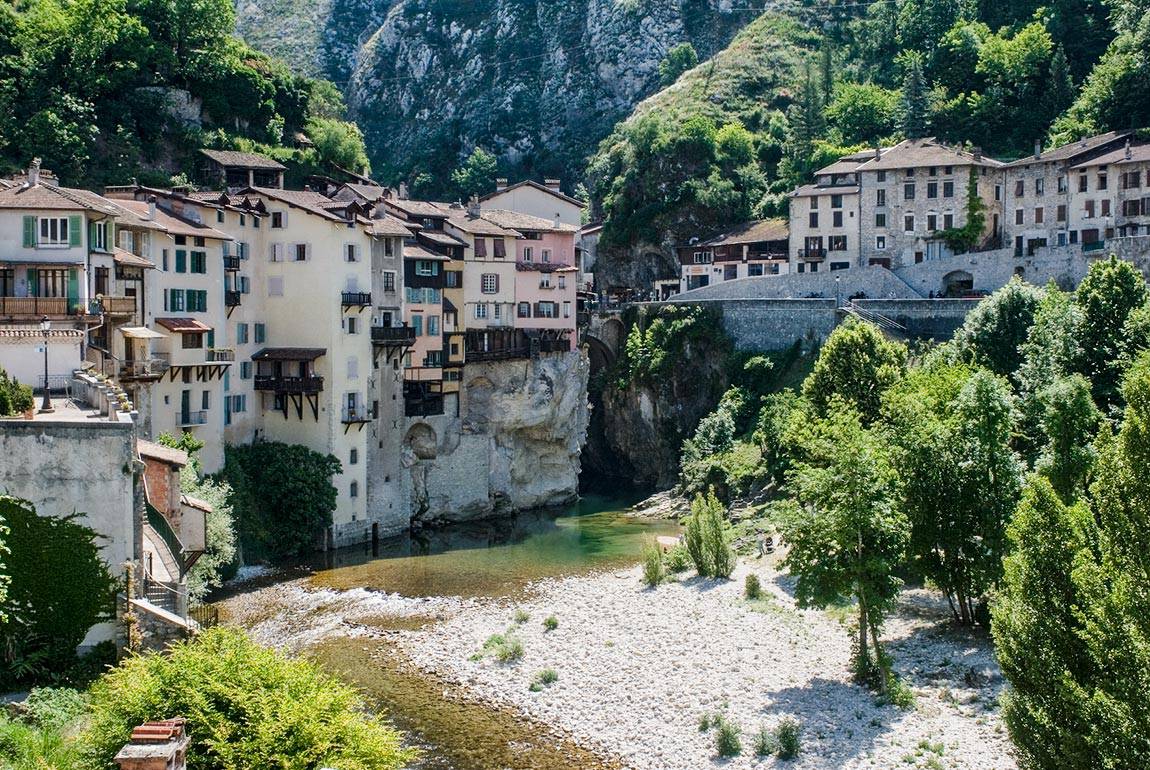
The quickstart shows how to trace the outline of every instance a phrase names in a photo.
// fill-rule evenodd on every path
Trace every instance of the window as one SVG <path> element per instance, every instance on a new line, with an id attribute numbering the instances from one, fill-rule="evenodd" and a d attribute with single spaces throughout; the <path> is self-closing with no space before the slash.
<path id="1" fill-rule="evenodd" d="M 1111 199 L 1103 199 L 1101 202 L 1101 216 L 1105 217 L 1110 216 L 1111 212 Z"/>
<path id="2" fill-rule="evenodd" d="M 243 294 L 250 294 L 250 278 L 247 276 L 239 276 L 239 291 Z"/>
<path id="3" fill-rule="evenodd" d="M 531 307 L 529 302 L 520 302 L 517 306 L 517 316 L 520 318 L 531 318 Z"/>
<path id="4" fill-rule="evenodd" d="M 284 226 L 284 222 L 285 218 L 283 212 L 272 212 L 271 214 L 270 227 L 274 229 L 282 229 Z"/>
<path id="5" fill-rule="evenodd" d="M 353 499 L 358 498 L 358 481 L 352 481 L 349 486 L 349 497 Z"/>
<path id="6" fill-rule="evenodd" d="M 813 196 L 810 200 L 810 210 L 813 211 L 817 210 L 819 207 L 819 200 L 818 196 Z"/>
<path id="7" fill-rule="evenodd" d="M 461 277 L 463 272 L 459 271 L 444 271 L 445 283 L 446 288 L 459 288 L 462 284 Z"/>
<path id="8" fill-rule="evenodd" d="M 238 323 L 236 327 L 236 344 L 246 344 L 249 340 L 249 325 L 246 323 Z"/>
<path id="9" fill-rule="evenodd" d="M 553 302 L 540 302 L 536 304 L 536 316 L 543 318 L 554 318 L 557 314 L 557 305 Z"/>
<path id="10" fill-rule="evenodd" d="M 1040 196 L 1044 194 L 1045 181 L 1044 178 L 1040 177 L 1034 180 L 1034 189 L 1035 195 Z"/>
<path id="11" fill-rule="evenodd" d="M 878 170 L 876 176 L 878 182 L 886 182 L 886 170 Z"/>
<path id="12" fill-rule="evenodd" d="M 909 233 L 914 232 L 915 226 L 915 218 L 913 214 L 909 214 L 904 216 L 904 231 Z"/>
<path id="13" fill-rule="evenodd" d="M 474 315 L 475 319 L 486 319 L 488 316 L 488 307 L 487 303 L 476 303 L 474 307 Z"/>
<path id="14" fill-rule="evenodd" d="M 844 270 L 849 269 L 850 265 L 849 262 L 840 261 L 838 262 L 830 262 L 830 270 L 833 271 Z"/>
<path id="15" fill-rule="evenodd" d="M 487 250 L 486 239 L 482 238 L 475 238 L 475 259 L 485 259 L 487 256 Z"/>
<path id="16" fill-rule="evenodd" d="M 190 254 L 190 273 L 206 274 L 206 253 L 202 251 L 192 251 Z"/>
<path id="17" fill-rule="evenodd" d="M 937 167 L 929 167 L 928 172 L 928 176 L 933 177 L 938 176 Z"/>
<path id="18" fill-rule="evenodd" d="M 310 255 L 310 246 L 307 244 L 295 244 L 293 248 L 293 255 L 294 261 L 306 261 Z"/>
<path id="19" fill-rule="evenodd" d="M 811 228 L 818 228 L 818 213 L 813 211 L 808 214 L 808 226 Z"/>
<path id="20" fill-rule="evenodd" d="M 1017 179 L 1015 185 L 1015 189 L 1014 193 L 1015 197 L 1023 197 L 1025 193 L 1025 183 L 1023 179 Z"/>
<path id="21" fill-rule="evenodd" d="M 345 244 L 345 262 L 353 263 L 358 261 L 358 248 L 356 244 Z"/>
<path id="22" fill-rule="evenodd" d="M 358 464 L 358 449 L 352 448 L 349 452 L 349 465 L 354 465 Z"/>
<path id="23" fill-rule="evenodd" d="M 876 250 L 885 250 L 886 246 L 886 235 L 880 235 L 876 237 L 875 242 L 875 246 Z"/>
<path id="24" fill-rule="evenodd" d="M 427 336 L 438 336 L 440 333 L 440 317 L 437 315 L 429 315 L 427 318 Z"/>
<path id="25" fill-rule="evenodd" d="M 831 205 L 832 209 L 838 209 L 842 208 L 843 202 L 843 196 L 840 194 L 835 194 L 831 196 Z"/>
<path id="26" fill-rule="evenodd" d="M 994 188 L 994 201 L 1002 201 L 1002 185 L 996 184 Z"/>
<path id="27" fill-rule="evenodd" d="M 1056 212 L 1056 220 L 1059 222 L 1065 222 L 1067 214 L 1067 206 L 1064 204 L 1058 204 Z"/>
<path id="28" fill-rule="evenodd" d="M 1057 193 L 1063 193 L 1067 192 L 1068 188 L 1068 181 L 1066 176 L 1060 175 L 1057 179 Z"/>
<path id="29" fill-rule="evenodd" d="M 1097 190 L 1106 190 L 1108 186 L 1108 177 L 1106 171 L 1100 171 L 1097 176 Z"/>
<path id="30" fill-rule="evenodd" d="M 198 248 L 203 248 L 207 245 L 204 237 L 197 236 L 193 238 L 193 245 Z"/>
<path id="31" fill-rule="evenodd" d="M 944 229 L 948 230 L 954 228 L 954 217 L 953 213 L 945 213 L 943 217 L 943 225 Z"/>
<path id="32" fill-rule="evenodd" d="M 183 273 L 187 272 L 187 251 L 182 249 L 177 249 L 175 252 L 175 272 L 179 273 Z"/>
<path id="33" fill-rule="evenodd" d="M 383 290 L 386 292 L 394 292 L 396 289 L 396 271 L 383 271 Z"/>
<path id="34" fill-rule="evenodd" d="M 285 258 L 284 253 L 284 244 L 280 243 L 272 243 L 270 246 L 270 260 L 273 262 L 283 262 Z"/>
<path id="35" fill-rule="evenodd" d="M 847 250 L 847 238 L 844 234 L 839 236 L 829 236 L 828 247 L 829 251 L 843 251 Z"/>
<path id="36" fill-rule="evenodd" d="M 347 323 L 346 330 L 348 334 L 358 334 L 358 319 L 354 316 L 349 316 L 347 319 Z"/>
<path id="37" fill-rule="evenodd" d="M 949 175 L 953 174 L 953 166 L 948 165 L 944 167 L 944 175 Z"/>
<path id="38" fill-rule="evenodd" d="M 886 213 L 875 213 L 875 227 L 880 228 L 886 228 Z"/>
<path id="39" fill-rule="evenodd" d="M 443 365 L 443 350 L 432 350 L 428 351 L 424 359 L 424 366 L 431 367 L 439 367 Z"/>
<path id="40" fill-rule="evenodd" d="M 1034 213 L 1034 222 L 1036 225 L 1043 224 L 1044 220 L 1044 207 L 1036 207 Z"/>
<path id="41" fill-rule="evenodd" d="M 1014 224 L 1019 225 L 1026 221 L 1026 212 L 1022 209 L 1014 209 Z"/>
<path id="42" fill-rule="evenodd" d="M 92 250 L 104 252 L 108 251 L 108 229 L 109 227 L 107 222 L 90 223 L 90 249 Z"/>
<path id="43" fill-rule="evenodd" d="M 495 302 L 497 303 L 493 303 L 493 318 L 497 320 L 501 318 L 502 314 L 502 304 Z"/>
<path id="44" fill-rule="evenodd" d="M 411 323 L 415 336 L 423 336 L 423 315 L 418 313 L 413 313 L 411 316 Z"/>
<path id="45" fill-rule="evenodd" d="M 246 225 L 246 215 L 240 213 L 239 218 L 239 223 L 241 227 L 242 227 Z"/>
<path id="46" fill-rule="evenodd" d="M 169 270 L 169 249 L 162 249 L 162 258 L 161 269 L 165 272 Z"/>
<path id="47" fill-rule="evenodd" d="M 499 276 L 496 274 L 482 274 L 481 279 L 481 292 L 484 294 L 494 294 L 498 293 L 499 287 Z"/>
<path id="48" fill-rule="evenodd" d="M 240 379 L 244 380 L 251 379 L 252 375 L 252 361 L 240 361 Z"/>
<path id="49" fill-rule="evenodd" d="M 913 178 L 915 175 L 915 170 L 912 168 L 906 168 L 904 176 L 907 178 Z"/>
<path id="50" fill-rule="evenodd" d="M 954 182 L 951 180 L 944 180 L 943 183 L 943 192 L 942 194 L 944 198 L 954 198 Z"/>
<path id="51" fill-rule="evenodd" d="M 842 211 L 833 211 L 832 214 L 832 227 L 842 227 L 843 223 Z"/>
<path id="52" fill-rule="evenodd" d="M 937 230 L 937 215 L 930 212 L 927 216 L 927 224 L 926 228 L 928 232 L 933 232 Z"/>
<path id="53" fill-rule="evenodd" d="M 566 277 L 563 275 L 558 275 L 558 288 L 562 290 L 566 288 Z"/>
<path id="54" fill-rule="evenodd" d="M 230 397 L 231 407 L 231 411 L 235 413 L 241 413 L 246 412 L 246 395 L 234 395 Z"/>
<path id="55" fill-rule="evenodd" d="M 493 250 L 495 258 L 502 259 L 506 257 L 506 242 L 501 238 L 493 239 Z"/>
<path id="56" fill-rule="evenodd" d="M 210 391 L 206 390 L 202 392 L 201 403 L 201 408 L 206 411 L 210 408 Z"/>
<path id="57" fill-rule="evenodd" d="M 1095 214 L 1095 200 L 1086 200 L 1084 206 L 1084 218 L 1093 218 Z"/>
<path id="58" fill-rule="evenodd" d="M 523 247 L 523 260 L 526 262 L 533 262 L 533 247 Z"/>
<path id="59" fill-rule="evenodd" d="M 551 288 L 551 278 L 550 274 L 545 273 L 541 275 L 540 282 L 540 288 Z"/>
<path id="60" fill-rule="evenodd" d="M 905 183 L 904 186 L 904 200 L 913 200 L 915 197 L 915 183 Z"/>
<path id="61" fill-rule="evenodd" d="M 563 304 L 563 318 L 571 318 L 571 302 L 565 301 Z M 760 274 L 762 265 L 754 265 L 748 267 L 756 267 L 760 268 Z"/>
<path id="62" fill-rule="evenodd" d="M 61 298 L 67 296 L 68 271 L 60 269 L 41 269 L 36 271 L 36 289 L 35 296 L 47 298 Z"/>
<path id="63" fill-rule="evenodd" d="M 541 249 L 541 259 L 543 263 L 550 263 L 551 259 L 551 249 Z"/>
<path id="64" fill-rule="evenodd" d="M 383 240 L 384 256 L 390 258 L 394 257 L 395 251 L 395 243 L 396 239 L 390 238 L 386 238 Z"/>
<path id="65" fill-rule="evenodd" d="M 938 183 L 935 181 L 930 181 L 927 185 L 927 190 L 926 197 L 929 199 L 933 199 L 938 197 Z"/>
<path id="66" fill-rule="evenodd" d="M 876 192 L 876 206 L 882 207 L 886 205 L 886 189 L 878 189 Z"/>
<path id="67" fill-rule="evenodd" d="M 223 223 L 225 218 L 223 210 L 216 210 L 216 219 L 217 223 Z"/>
<path id="68" fill-rule="evenodd" d="M 1085 172 L 1082 173 L 1080 173 L 1078 181 L 1078 192 L 1088 192 L 1088 178 Z"/>
<path id="69" fill-rule="evenodd" d="M 70 242 L 69 217 L 39 217 L 39 231 L 38 246 L 68 246 Z"/>
<path id="70" fill-rule="evenodd" d="M 254 326 L 254 343 L 259 344 L 264 343 L 266 339 L 266 325 L 262 323 L 256 323 Z"/>
<path id="71" fill-rule="evenodd" d="M 192 312 L 207 312 L 207 290 L 186 290 L 186 310 Z"/>
<path id="72" fill-rule="evenodd" d="M 201 349 L 204 347 L 203 334 L 201 333 L 184 333 L 182 336 L 182 349 Z"/>
<path id="73" fill-rule="evenodd" d="M 437 262 L 429 260 L 418 260 L 416 263 L 416 275 L 418 276 L 429 277 L 438 275 L 439 271 L 439 266 Z"/>
<path id="74" fill-rule="evenodd" d="M 693 260 L 695 264 L 705 264 L 711 262 L 709 252 L 705 251 L 695 251 L 693 254 Z"/>
<path id="75" fill-rule="evenodd" d="M 182 311 L 185 309 L 184 302 L 185 295 L 182 289 L 170 289 L 168 292 L 168 305 L 165 309 L 168 311 Z"/>

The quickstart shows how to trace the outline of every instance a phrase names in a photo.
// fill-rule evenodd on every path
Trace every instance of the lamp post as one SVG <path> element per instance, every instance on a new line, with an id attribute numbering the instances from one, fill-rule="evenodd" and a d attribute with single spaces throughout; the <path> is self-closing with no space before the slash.
<path id="1" fill-rule="evenodd" d="M 43 401 L 38 413 L 50 413 L 54 412 L 50 399 L 49 386 L 48 361 L 48 348 L 49 332 L 51 325 L 49 317 L 45 315 L 40 322 L 40 328 L 44 335 L 44 390 Z"/>

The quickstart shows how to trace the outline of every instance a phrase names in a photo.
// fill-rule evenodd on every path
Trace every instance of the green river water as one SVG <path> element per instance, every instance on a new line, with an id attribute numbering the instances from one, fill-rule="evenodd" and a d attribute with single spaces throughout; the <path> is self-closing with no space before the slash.
<path id="1" fill-rule="evenodd" d="M 381 544 L 378 548 L 344 549 L 313 565 L 312 584 L 337 589 L 364 587 L 415 597 L 443 596 L 496 597 L 521 595 L 537 579 L 631 566 L 639 560 L 642 545 L 657 535 L 678 533 L 677 523 L 641 520 L 626 516 L 620 509 L 632 501 L 588 496 L 567 510 L 524 514 L 504 520 L 457 526 Z M 329 640 L 311 651 L 324 666 L 361 687 L 424 754 L 414 768 L 436 770 L 608 770 L 617 766 L 585 751 L 517 713 L 475 702 L 457 687 L 416 670 L 396 655 L 387 640 L 354 639 Z M 393 626 L 381 618 L 379 630 L 399 632 L 434 620 L 409 619 Z"/>

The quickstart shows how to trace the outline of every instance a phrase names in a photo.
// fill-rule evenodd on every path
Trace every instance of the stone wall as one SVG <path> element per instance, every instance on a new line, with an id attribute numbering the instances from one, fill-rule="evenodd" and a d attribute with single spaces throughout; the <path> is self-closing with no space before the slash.
<path id="1" fill-rule="evenodd" d="M 477 519 L 500 513 L 569 503 L 576 497 L 580 464 L 579 455 L 586 436 L 589 414 L 587 402 L 588 362 L 580 351 L 516 360 L 467 364 L 464 368 L 458 413 L 426 418 L 407 418 L 402 452 L 403 482 L 411 503 L 412 523 L 425 523 Z"/>
<path id="2" fill-rule="evenodd" d="M 861 292 L 870 298 L 904 298 L 921 296 L 891 271 L 881 267 L 856 267 L 841 271 L 751 277 L 720 282 L 674 296 L 671 301 L 680 302 L 721 299 L 789 299 L 824 298 L 845 300 Z"/>

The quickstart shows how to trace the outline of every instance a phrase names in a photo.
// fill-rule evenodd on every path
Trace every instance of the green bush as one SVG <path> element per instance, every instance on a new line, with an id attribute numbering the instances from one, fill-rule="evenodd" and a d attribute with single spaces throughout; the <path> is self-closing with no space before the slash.
<path id="1" fill-rule="evenodd" d="M 666 575 L 664 568 L 662 551 L 656 541 L 643 546 L 643 582 L 649 587 L 655 587 L 665 579 Z"/>
<path id="2" fill-rule="evenodd" d="M 514 614 L 513 619 L 517 625 L 521 625 L 530 620 L 530 614 L 524 610 L 520 609 L 517 609 Z"/>
<path id="3" fill-rule="evenodd" d="M 780 759 L 789 760 L 798 756 L 801 752 L 801 726 L 797 720 L 787 716 L 777 724 L 774 730 L 774 737 L 776 745 L 776 754 Z"/>
<path id="4" fill-rule="evenodd" d="M 716 749 L 718 756 L 726 758 L 737 756 L 742 753 L 741 732 L 739 727 L 724 717 L 719 717 L 716 734 Z"/>
<path id="5" fill-rule="evenodd" d="M 394 770 L 414 759 L 414 751 L 402 747 L 399 735 L 381 718 L 368 714 L 364 700 L 356 690 L 304 660 L 290 659 L 250 641 L 241 631 L 215 627 L 193 640 L 172 645 L 166 654 L 148 654 L 129 658 L 91 687 L 91 722 L 84 739 L 90 767 L 110 767 L 112 757 L 128 740 L 134 727 L 146 721 L 180 715 L 187 718 L 190 738 L 188 765 L 199 770 L 263 770 L 273 767 L 313 770 L 327 766 L 350 770 Z"/>
<path id="6" fill-rule="evenodd" d="M 778 749 L 778 743 L 774 735 L 765 727 L 761 727 L 755 737 L 754 749 L 757 756 L 764 757 L 775 754 Z"/>
<path id="7" fill-rule="evenodd" d="M 41 728 L 62 729 L 78 719 L 87 710 L 88 700 L 86 693 L 70 688 L 34 688 L 24 702 L 26 720 Z"/>
<path id="8" fill-rule="evenodd" d="M 755 600 L 761 598 L 762 594 L 762 589 L 760 580 L 758 576 L 752 573 L 747 575 L 745 579 L 745 585 L 744 592 L 747 599 Z"/>
<path id="9" fill-rule="evenodd" d="M 668 571 L 673 574 L 677 574 L 682 572 L 689 568 L 691 564 L 691 557 L 685 546 L 681 542 L 669 550 L 664 559 L 664 563 Z"/>
<path id="10" fill-rule="evenodd" d="M 31 683 L 57 680 L 68 677 L 76 660 L 75 651 L 91 626 L 112 616 L 117 582 L 110 573 L 101 555 L 100 536 L 93 530 L 79 523 L 82 513 L 59 517 L 38 515 L 31 502 L 0 494 L 0 521 L 4 521 L 8 529 L 6 545 L 9 552 L 4 565 L 9 582 L 6 600 L 0 606 L 0 689 Z"/>
<path id="11" fill-rule="evenodd" d="M 705 496 L 699 494 L 692 503 L 692 512 L 686 521 L 685 542 L 687 550 L 700 576 L 729 578 L 735 567 L 735 554 L 730 544 L 723 517 L 723 507 L 712 491 Z"/>
<path id="12" fill-rule="evenodd" d="M 58 726 L 38 726 L 29 722 L 0 716 L 0 766 L 7 770 L 71 770 L 79 765 L 80 755 L 75 741 L 67 738 Z"/>
<path id="13" fill-rule="evenodd" d="M 35 403 L 32 388 L 17 381 L 0 368 L 0 416 L 20 415 L 33 407 Z"/>
<path id="14" fill-rule="evenodd" d="M 490 635 L 485 641 L 481 650 L 472 656 L 471 660 L 480 660 L 485 657 L 490 656 L 503 663 L 518 661 L 524 655 L 524 648 L 521 640 L 509 630 L 504 633 Z"/>
<path id="15" fill-rule="evenodd" d="M 547 668 L 537 672 L 529 688 L 533 692 L 537 692 L 542 690 L 558 680 L 558 673 L 552 668 Z"/>
<path id="16" fill-rule="evenodd" d="M 556 630 L 559 626 L 559 622 L 556 616 L 553 614 L 545 618 L 543 622 L 544 629 L 548 632 Z"/>

